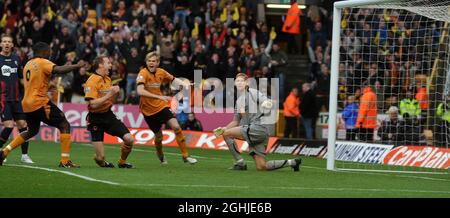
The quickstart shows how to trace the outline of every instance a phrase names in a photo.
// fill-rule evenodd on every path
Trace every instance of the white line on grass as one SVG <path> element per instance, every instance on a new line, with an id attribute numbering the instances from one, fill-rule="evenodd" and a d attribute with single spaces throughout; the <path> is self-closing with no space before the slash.
<path id="1" fill-rule="evenodd" d="M 218 158 L 205 157 L 201 156 L 191 155 L 193 157 L 201 159 L 219 160 L 223 160 Z M 147 153 L 153 153 L 153 151 L 151 151 L 140 149 L 133 147 L 132 151 L 137 151 Z M 182 156 L 182 154 L 169 152 L 164 152 L 164 154 L 175 156 Z M 106 146 L 104 147 L 115 149 L 117 150 L 121 148 L 119 147 L 110 146 Z M 90 144 L 83 143 L 79 144 L 88 147 L 92 147 L 92 145 Z"/>
<path id="2" fill-rule="evenodd" d="M 298 190 L 321 191 L 328 191 L 347 192 L 351 191 L 366 192 L 386 192 L 393 193 L 398 192 L 421 193 L 427 193 L 446 194 L 450 194 L 450 191 L 445 191 L 423 190 L 397 189 L 375 189 L 353 188 L 333 188 L 315 187 L 317 188 L 311 187 L 286 187 L 268 186 L 264 186 L 264 189 L 290 190 Z M 154 187 L 174 187 L 195 188 L 213 188 L 236 189 L 248 189 L 252 187 L 248 186 L 232 186 L 210 185 L 190 185 L 168 184 L 121 184 L 124 186 L 137 186 L 144 187 L 142 186 L 149 187 L 147 186 Z"/>
<path id="3" fill-rule="evenodd" d="M 114 182 L 106 180 L 101 180 L 86 176 L 81 175 L 71 172 L 47 168 L 24 165 L 8 164 L 8 166 L 19 167 L 33 169 L 42 170 L 50 172 L 56 172 L 75 177 L 88 181 L 93 182 L 104 183 L 104 184 L 128 187 L 130 186 L 145 187 L 173 187 L 196 188 L 212 188 L 235 189 L 249 189 L 251 186 L 237 186 L 215 185 L 210 185 L 196 184 L 196 185 L 178 184 L 131 184 Z M 264 189 L 290 190 L 303 190 L 318 191 L 316 190 L 325 191 L 331 191 L 344 192 L 352 191 L 365 192 L 398 192 L 421 193 L 450 194 L 449 191 L 420 190 L 398 189 L 374 189 L 352 188 L 330 188 L 316 187 L 318 188 L 310 187 L 285 187 L 269 186 L 265 186 Z"/>
<path id="4" fill-rule="evenodd" d="M 404 178 L 421 179 L 435 181 L 441 181 L 450 182 L 450 180 L 445 179 L 428 177 L 416 176 L 400 175 L 388 173 L 377 172 L 370 173 L 372 172 L 362 172 L 342 171 L 335 171 L 338 173 L 351 173 L 372 175 L 389 176 L 400 177 Z M 199 156 L 192 156 L 194 157 L 204 159 L 219 161 L 227 160 L 229 159 L 219 158 L 215 158 Z M 326 170 L 328 169 L 319 167 L 301 165 L 303 166 L 300 167 L 305 168 L 314 169 L 328 171 Z M 149 153 L 153 153 L 153 151 L 150 151 L 142 149 L 133 148 L 133 152 L 134 151 Z M 176 156 L 181 156 L 181 154 L 169 152 L 163 152 L 166 154 Z M 93 145 L 84 143 L 80 145 L 91 147 Z M 121 148 L 110 146 L 104 146 L 106 147 L 114 149 L 119 149 Z M 252 164 L 255 162 L 251 161 L 245 161 L 248 163 Z M 150 150 L 153 147 L 149 147 Z"/>
<path id="5" fill-rule="evenodd" d="M 101 180 L 93 178 L 86 176 L 81 175 L 71 172 L 59 170 L 48 168 L 40 167 L 25 165 L 8 164 L 7 166 L 11 166 L 18 167 L 33 169 L 42 170 L 50 172 L 56 172 L 83 179 L 88 181 L 102 183 L 112 185 L 121 185 L 118 183 L 105 180 Z"/>

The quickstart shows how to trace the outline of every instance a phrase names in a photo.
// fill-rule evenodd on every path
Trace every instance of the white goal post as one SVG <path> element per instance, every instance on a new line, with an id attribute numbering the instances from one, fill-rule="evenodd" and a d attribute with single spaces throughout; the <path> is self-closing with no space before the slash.
<path id="1" fill-rule="evenodd" d="M 328 133 L 327 151 L 326 155 L 327 161 L 327 170 L 347 170 L 385 172 L 430 173 L 449 173 L 449 168 L 444 168 L 444 170 L 402 170 L 406 168 L 374 168 L 365 166 L 353 168 L 352 166 L 341 167 L 337 164 L 339 161 L 336 156 L 337 148 L 336 143 L 342 141 L 351 143 L 357 143 L 358 141 L 341 140 L 338 138 L 339 126 L 341 118 L 339 114 L 342 110 L 344 104 L 339 96 L 342 91 L 339 86 L 341 77 L 340 67 L 342 54 L 341 49 L 343 38 L 342 22 L 345 17 L 356 16 L 360 16 L 356 12 L 352 15 L 351 9 L 371 9 L 384 11 L 389 10 L 395 11 L 397 10 L 407 14 L 412 17 L 414 16 L 419 17 L 417 22 L 422 22 L 424 32 L 429 31 L 433 28 L 440 28 L 438 37 L 430 36 L 430 39 L 439 39 L 430 46 L 435 46 L 436 50 L 425 48 L 421 58 L 426 59 L 428 68 L 422 67 L 428 74 L 423 83 L 426 95 L 427 103 L 430 102 L 428 107 L 426 111 L 422 110 L 422 115 L 417 116 L 422 117 L 426 131 L 433 128 L 440 128 L 444 129 L 443 138 L 440 143 L 441 147 L 445 150 L 449 151 L 449 130 L 448 121 L 444 126 L 436 121 L 442 119 L 436 115 L 437 109 L 432 110 L 428 108 L 437 108 L 438 103 L 444 103 L 444 107 L 450 108 L 450 100 L 450 62 L 448 53 L 450 50 L 449 21 L 450 23 L 450 0 L 348 0 L 334 3 L 333 16 L 330 89 Z M 404 78 L 397 78 L 411 80 L 409 87 L 414 86 L 414 92 L 416 90 L 414 77 L 409 74 Z M 444 152 L 441 166 L 449 162 L 450 154 Z M 395 144 L 389 149 L 393 150 L 399 147 L 405 146 L 408 144 Z M 384 147 L 384 142 L 374 140 L 370 142 Z M 379 114 L 384 113 L 388 114 L 384 104 L 383 109 L 379 109 Z M 374 56 L 378 55 L 378 49 L 376 53 L 363 54 L 361 50 L 361 56 L 365 55 Z M 380 78 L 380 80 L 388 81 L 392 77 Z M 388 60 L 376 57 L 376 62 L 383 62 L 379 60 Z M 377 16 L 382 17 L 384 14 L 379 13 L 372 16 Z M 412 47 L 420 45 L 416 42 L 411 44 Z M 377 102 L 377 106 L 385 103 L 384 99 L 383 102 Z M 436 27 L 434 22 L 439 22 L 440 26 Z M 417 145 L 411 145 L 412 149 L 416 149 Z M 421 62 L 422 59 L 418 58 L 415 62 Z M 415 20 L 408 25 L 414 25 Z M 398 86 L 401 86 L 402 82 L 398 82 Z M 426 41 L 426 39 L 415 39 L 418 40 Z M 429 139 L 427 138 L 429 146 L 433 143 L 429 143 Z M 379 89 L 385 90 L 386 86 Z M 371 35 L 374 31 L 370 29 Z M 362 32 L 362 28 L 357 30 Z M 435 134 L 433 130 L 430 134 Z M 379 137 L 375 134 L 374 138 Z M 398 37 L 392 40 L 398 40 Z M 396 99 L 398 103 L 400 99 Z M 418 155 L 422 154 L 418 151 Z"/>

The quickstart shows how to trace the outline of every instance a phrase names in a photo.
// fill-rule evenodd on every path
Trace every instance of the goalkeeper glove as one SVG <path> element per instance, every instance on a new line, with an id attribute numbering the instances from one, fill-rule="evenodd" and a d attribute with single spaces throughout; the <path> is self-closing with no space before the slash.
<path id="1" fill-rule="evenodd" d="M 214 128 L 213 132 L 217 139 L 219 137 L 224 133 L 225 129 L 223 127 L 219 127 L 215 129 Z"/>
<path id="2" fill-rule="evenodd" d="M 261 104 L 262 108 L 267 109 L 272 109 L 273 105 L 273 104 L 271 100 L 266 100 Z"/>

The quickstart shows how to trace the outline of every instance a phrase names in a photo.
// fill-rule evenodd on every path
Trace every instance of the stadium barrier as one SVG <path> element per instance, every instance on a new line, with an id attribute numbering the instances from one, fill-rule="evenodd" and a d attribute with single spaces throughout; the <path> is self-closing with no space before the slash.
<path id="1" fill-rule="evenodd" d="M 139 111 L 139 106 L 135 105 L 113 105 L 112 110 L 116 115 L 118 119 L 121 119 L 128 128 L 147 128 L 143 115 Z M 86 127 L 86 115 L 88 114 L 87 105 L 83 104 L 61 103 L 60 107 L 65 114 L 68 120 L 72 127 Z M 204 112 L 200 113 L 196 113 L 195 116 L 201 123 L 204 131 L 211 131 L 216 128 L 220 126 L 226 126 L 233 118 L 234 114 L 230 113 L 221 113 L 219 114 L 215 112 L 209 113 Z M 210 119 L 213 117 L 215 119 Z"/>
<path id="2" fill-rule="evenodd" d="M 362 163 L 375 164 L 382 164 L 384 158 L 394 146 L 392 145 L 375 144 L 359 142 L 336 142 L 335 154 L 336 160 Z M 325 151 L 320 155 L 323 159 L 327 159 L 327 150 L 323 150 Z"/>
<path id="3" fill-rule="evenodd" d="M 450 149 L 431 146 L 398 146 L 355 142 L 336 142 L 336 159 L 342 161 L 412 167 L 419 167 L 441 169 L 448 169 L 450 166 Z M 270 137 L 267 149 L 267 153 L 286 154 L 314 157 L 325 159 L 327 158 L 327 141 L 319 140 L 283 139 L 285 138 Z M 228 149 L 222 137 L 217 139 L 211 132 L 182 131 L 186 138 L 186 142 L 189 148 L 195 148 L 219 150 L 228 150 Z M 135 136 L 136 143 L 145 146 L 152 146 L 154 142 L 154 133 L 148 129 L 144 129 L 130 128 L 130 132 Z M 56 129 L 48 126 L 42 126 L 39 133 L 29 141 L 55 141 L 55 136 L 59 137 Z M 71 129 L 72 141 L 76 143 L 90 143 L 91 141 L 89 132 L 86 128 L 80 127 L 75 127 Z M 163 130 L 163 145 L 166 146 L 176 147 L 177 145 L 173 131 L 169 130 Z M 121 139 L 105 134 L 105 143 L 110 144 L 121 144 Z M 248 151 L 248 143 L 243 141 L 237 140 L 237 144 L 240 150 L 245 152 Z M 15 138 L 19 132 L 15 128 L 13 134 Z M 4 128 L 0 125 L 0 131 Z"/>
<path id="4" fill-rule="evenodd" d="M 228 150 L 228 147 L 222 137 L 216 138 L 212 132 L 183 131 L 186 141 L 187 146 L 190 148 L 195 148 L 219 150 Z M 154 134 L 151 130 L 147 129 L 129 128 L 130 132 L 134 135 L 136 144 L 144 146 L 154 146 Z M 59 131 L 55 128 L 47 126 L 41 126 L 40 132 L 29 141 L 55 141 L 55 136 L 59 139 Z M 80 127 L 71 128 L 71 134 L 72 142 L 77 143 L 91 143 L 90 133 L 86 128 Z M 175 139 L 175 133 L 171 130 L 163 130 L 163 146 L 178 147 L 177 143 Z M 104 141 L 107 144 L 121 144 L 122 140 L 119 138 L 105 134 Z M 240 140 L 236 140 L 238 147 L 241 151 L 248 152 L 248 143 Z M 269 140 L 267 151 L 270 151 L 275 143 L 279 139 L 276 137 L 270 137 Z M 18 131 L 14 129 L 13 134 L 14 138 L 18 135 Z"/>
<path id="5" fill-rule="evenodd" d="M 414 167 L 434 168 L 439 169 L 450 169 L 450 149 L 446 148 L 425 146 L 398 146 L 387 153 L 382 162 L 387 165 L 405 166 Z"/>
<path id="6" fill-rule="evenodd" d="M 186 141 L 187 146 L 190 148 L 200 148 L 204 149 L 225 150 L 229 150 L 225 142 L 222 137 L 216 138 L 213 133 L 209 132 L 183 131 Z M 154 134 L 151 130 L 147 129 L 133 129 L 133 128 L 129 131 L 134 135 L 136 143 L 142 145 L 154 145 Z M 174 132 L 170 130 L 163 130 L 163 146 L 172 146 L 176 147 L 178 146 L 176 141 Z M 105 134 L 105 143 L 110 144 L 117 144 L 122 143 L 120 139 L 109 135 Z M 248 151 L 248 143 L 240 140 L 236 140 L 238 147 L 240 151 Z M 275 143 L 277 141 L 277 137 L 270 137 L 267 149 L 269 151 Z"/>
<path id="7" fill-rule="evenodd" d="M 275 143 L 269 151 L 270 153 L 283 154 L 299 155 L 303 156 L 318 157 L 327 147 L 327 140 L 309 140 L 297 139 L 293 139 L 279 138 Z"/>

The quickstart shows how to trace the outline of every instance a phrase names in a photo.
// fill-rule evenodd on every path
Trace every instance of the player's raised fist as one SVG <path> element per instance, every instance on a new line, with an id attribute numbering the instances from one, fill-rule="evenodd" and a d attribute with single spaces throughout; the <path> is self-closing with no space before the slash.
<path id="1" fill-rule="evenodd" d="M 119 93 L 120 89 L 120 87 L 118 86 L 112 86 L 111 88 L 111 92 L 112 94 L 116 94 Z"/>

